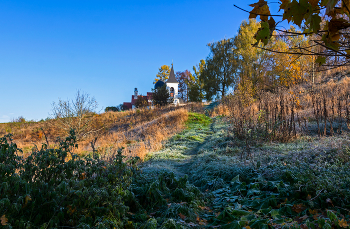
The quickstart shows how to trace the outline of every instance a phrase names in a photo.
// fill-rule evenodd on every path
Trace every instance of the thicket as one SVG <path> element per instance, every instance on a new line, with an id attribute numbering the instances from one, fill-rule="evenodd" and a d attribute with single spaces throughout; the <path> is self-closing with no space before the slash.
<path id="1" fill-rule="evenodd" d="M 231 130 L 237 138 L 246 141 L 247 146 L 264 141 L 274 141 L 287 142 L 301 135 L 308 135 L 331 136 L 336 134 L 340 134 L 350 129 L 350 91 L 342 85 L 340 85 L 321 88 L 316 87 L 306 90 L 296 87 L 289 89 L 280 89 L 273 92 L 260 92 L 256 99 L 247 102 L 245 97 L 243 97 L 239 94 L 228 96 L 224 99 L 220 109 L 222 114 L 225 109 L 231 123 Z"/>
<path id="2" fill-rule="evenodd" d="M 127 207 L 124 203 L 124 199 L 130 194 L 131 177 L 135 168 L 133 159 L 125 162 L 120 149 L 110 163 L 105 162 L 97 157 L 90 157 L 82 158 L 72 152 L 73 148 L 77 147 L 75 134 L 72 130 L 68 137 L 60 141 L 58 148 L 50 149 L 44 143 L 40 150 L 35 147 L 31 155 L 25 158 L 19 155 L 21 151 L 11 139 L 11 134 L 0 138 L 0 210 L 1 224 L 6 228 L 56 228 L 60 227 L 97 228 L 107 228 L 120 227 L 125 223 Z"/>

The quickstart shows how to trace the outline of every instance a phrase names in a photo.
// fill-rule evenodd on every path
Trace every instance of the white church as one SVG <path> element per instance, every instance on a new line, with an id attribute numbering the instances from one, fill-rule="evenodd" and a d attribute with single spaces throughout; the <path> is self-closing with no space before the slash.
<path id="1" fill-rule="evenodd" d="M 173 100 L 173 104 L 176 105 L 182 104 L 183 102 L 181 98 L 179 98 L 178 91 L 178 87 L 179 83 L 176 79 L 173 67 L 172 65 L 168 80 L 165 82 L 159 80 L 155 83 L 154 87 L 155 89 L 161 87 L 165 84 L 170 94 L 170 96 Z M 142 95 L 138 95 L 138 91 L 135 87 L 134 94 L 133 96 L 132 94 L 131 102 L 124 102 L 123 105 L 129 109 L 134 109 L 135 107 L 135 103 L 138 97 L 142 96 L 143 98 L 144 96 L 147 100 L 150 106 L 152 105 L 152 97 L 153 93 L 151 92 L 147 92 L 147 95 L 143 96 Z"/>
<path id="2" fill-rule="evenodd" d="M 172 65 L 170 73 L 168 80 L 164 83 L 163 81 L 158 80 L 155 85 L 154 87 L 155 89 L 161 87 L 165 84 L 170 94 L 170 97 L 174 99 L 173 100 L 174 105 L 179 105 L 180 103 L 180 99 L 178 95 L 178 86 L 179 82 L 176 79 L 173 67 L 173 65 Z"/>

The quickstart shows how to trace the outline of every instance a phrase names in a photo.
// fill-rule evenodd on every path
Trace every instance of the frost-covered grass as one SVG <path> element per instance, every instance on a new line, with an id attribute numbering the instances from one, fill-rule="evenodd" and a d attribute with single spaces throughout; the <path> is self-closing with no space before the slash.
<path id="1" fill-rule="evenodd" d="M 170 228 L 202 228 L 212 226 L 222 228 L 280 228 L 338 228 L 342 225 L 344 229 L 350 218 L 350 181 L 350 165 L 349 134 L 324 138 L 313 136 L 303 136 L 289 143 L 267 142 L 252 146 L 248 145 L 244 142 L 237 140 L 229 130 L 227 120 L 223 117 L 217 117 L 210 120 L 207 116 L 191 113 L 189 117 L 186 130 L 174 136 L 165 143 L 163 149 L 149 154 L 146 162 L 141 167 L 142 174 L 152 180 L 156 180 L 163 174 L 173 174 L 177 180 L 186 176 L 187 185 L 194 185 L 186 195 L 192 195 L 194 186 L 200 191 L 195 198 L 188 202 L 181 198 L 174 202 L 168 201 L 166 213 L 158 214 L 157 227 Z M 160 191 L 165 197 L 164 191 Z"/>
<path id="2" fill-rule="evenodd" d="M 174 166 L 178 166 L 182 164 L 187 163 L 193 156 L 196 152 L 196 148 L 204 142 L 207 137 L 213 133 L 210 129 L 211 119 L 203 114 L 193 113 L 189 113 L 188 121 L 186 123 L 187 128 L 182 132 L 176 135 L 171 138 L 166 142 L 161 150 L 147 154 L 146 161 L 143 165 L 143 170 L 147 171 L 150 170 L 154 170 L 154 168 L 167 170 L 168 171 L 174 171 Z"/>

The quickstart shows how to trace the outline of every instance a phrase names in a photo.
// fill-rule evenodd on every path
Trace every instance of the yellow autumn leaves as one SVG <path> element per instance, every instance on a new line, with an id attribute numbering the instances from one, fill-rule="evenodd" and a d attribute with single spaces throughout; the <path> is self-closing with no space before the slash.
<path id="1" fill-rule="evenodd" d="M 303 26 L 303 32 L 298 34 L 307 36 L 316 34 L 319 36 L 316 40 L 321 43 L 318 44 L 335 53 L 339 56 L 350 58 L 350 47 L 347 42 L 350 37 L 346 31 L 350 26 L 349 20 L 350 14 L 350 0 L 280 0 L 280 11 L 282 11 L 282 17 L 282 21 L 286 20 L 300 27 Z M 272 36 L 269 36 L 275 31 L 276 23 L 271 15 L 270 9 L 267 1 L 263 0 L 259 0 L 259 1 L 250 5 L 253 8 L 250 12 L 249 18 L 256 18 L 259 16 L 262 22 L 260 28 L 257 32 L 255 37 L 258 42 L 260 41 L 266 45 L 267 45 Z M 323 58 L 316 61 L 320 64 L 325 64 Z M 308 51 L 312 54 L 312 49 Z M 286 35 L 292 35 L 290 34 L 286 33 Z"/>
<path id="2" fill-rule="evenodd" d="M 4 226 L 7 225 L 8 220 L 5 215 L 2 215 L 0 218 L 0 224 Z"/>
<path id="3" fill-rule="evenodd" d="M 270 15 L 270 11 L 266 1 L 264 0 L 259 0 L 258 2 L 250 5 L 252 7 L 254 7 L 250 14 L 249 18 L 257 18 L 255 17 L 260 16 L 260 19 L 263 21 L 267 21 L 268 19 L 268 15 Z"/>

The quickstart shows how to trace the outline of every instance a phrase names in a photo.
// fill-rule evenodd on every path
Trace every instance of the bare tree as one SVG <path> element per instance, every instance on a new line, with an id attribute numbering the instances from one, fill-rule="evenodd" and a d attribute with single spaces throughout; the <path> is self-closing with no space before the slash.
<path id="1" fill-rule="evenodd" d="M 72 129 L 74 129 L 77 137 L 78 141 L 82 139 L 87 137 L 88 135 L 95 134 L 103 129 L 103 125 L 96 125 L 94 118 L 98 104 L 94 97 L 90 97 L 90 95 L 86 93 L 78 91 L 74 99 L 65 101 L 61 99 L 56 103 L 54 102 L 52 105 L 52 115 L 57 121 L 59 127 L 63 130 L 68 133 Z"/>

